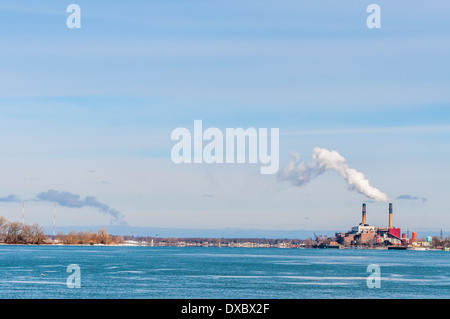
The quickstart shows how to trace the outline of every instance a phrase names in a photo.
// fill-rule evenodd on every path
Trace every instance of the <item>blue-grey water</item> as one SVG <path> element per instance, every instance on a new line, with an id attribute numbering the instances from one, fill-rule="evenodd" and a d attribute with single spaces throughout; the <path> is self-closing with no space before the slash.
<path id="1" fill-rule="evenodd" d="M 297 298 L 448 298 L 450 294 L 450 252 L 440 251 L 389 251 L 385 250 L 325 249 L 233 248 L 211 247 L 134 247 L 112 246 L 19 246 L 1 245 L 0 250 L 0 298 L 118 298 L 163 298 L 168 299 L 195 298 L 222 299 L 259 298 L 282 299 Z M 368 272 L 368 265 L 379 265 L 380 281 L 375 280 L 376 273 Z M 74 264 L 79 266 L 79 272 L 67 272 L 67 267 Z M 68 288 L 77 282 L 73 278 L 78 275 L 80 287 Z M 379 287 L 368 288 L 368 276 L 370 286 L 379 283 Z"/>

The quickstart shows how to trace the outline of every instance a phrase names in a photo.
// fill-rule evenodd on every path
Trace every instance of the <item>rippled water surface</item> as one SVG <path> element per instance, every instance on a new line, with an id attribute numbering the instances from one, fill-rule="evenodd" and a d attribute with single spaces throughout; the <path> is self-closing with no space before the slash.
<path id="1" fill-rule="evenodd" d="M 334 298 L 447 298 L 450 294 L 450 252 L 438 251 L 406 251 L 331 249 L 226 248 L 214 247 L 130 247 L 108 246 L 17 246 L 1 245 L 0 250 L 0 298 L 11 298 L 182 298 Z M 368 271 L 368 265 L 379 265 L 381 279 L 379 288 L 368 288 L 367 279 L 374 274 Z M 73 282 L 74 272 L 67 272 L 67 266 L 78 264 L 80 288 L 68 288 Z"/>

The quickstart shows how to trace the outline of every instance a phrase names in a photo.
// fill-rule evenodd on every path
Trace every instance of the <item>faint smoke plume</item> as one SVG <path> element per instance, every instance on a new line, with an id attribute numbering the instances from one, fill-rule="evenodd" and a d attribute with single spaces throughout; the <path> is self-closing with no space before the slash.
<path id="1" fill-rule="evenodd" d="M 38 194 L 36 196 L 39 200 L 44 201 L 54 202 L 61 206 L 71 208 L 77 208 L 90 207 L 95 208 L 101 212 L 111 216 L 113 223 L 126 224 L 123 217 L 122 213 L 117 210 L 113 209 L 106 205 L 98 201 L 95 197 L 89 196 L 82 200 L 79 195 L 68 192 L 60 192 L 52 189 Z"/>
<path id="2" fill-rule="evenodd" d="M 348 184 L 350 189 L 356 190 L 369 198 L 379 202 L 385 202 L 389 201 L 388 196 L 376 188 L 372 187 L 364 174 L 348 166 L 345 158 L 335 151 L 330 151 L 324 148 L 314 147 L 312 155 L 312 161 L 308 162 L 302 162 L 299 155 L 295 153 L 290 153 L 294 158 L 278 175 L 279 180 L 289 181 L 296 186 L 302 186 L 323 173 L 328 170 L 334 170 L 340 174 L 342 178 L 344 178 Z"/>

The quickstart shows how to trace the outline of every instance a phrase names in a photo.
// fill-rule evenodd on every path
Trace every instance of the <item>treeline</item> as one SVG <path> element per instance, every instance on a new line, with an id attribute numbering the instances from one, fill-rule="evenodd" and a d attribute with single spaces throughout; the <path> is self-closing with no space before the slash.
<path id="1" fill-rule="evenodd" d="M 48 243 L 55 243 L 50 238 L 55 239 L 55 236 L 47 236 L 43 227 L 36 223 L 31 225 L 19 222 L 12 222 L 8 220 L 3 216 L 0 216 L 0 244 L 34 244 L 36 245 Z M 67 234 L 57 233 L 56 240 L 60 243 L 69 245 L 74 244 L 92 245 L 97 244 L 112 245 L 124 243 L 124 238 L 121 236 L 115 236 L 108 234 L 107 228 L 101 228 L 95 233 L 91 231 L 81 232 L 72 231 Z"/>
<path id="2" fill-rule="evenodd" d="M 121 236 L 115 236 L 108 234 L 107 229 L 105 228 L 100 228 L 97 233 L 90 231 L 72 231 L 66 234 L 60 233 L 56 234 L 56 240 L 63 244 L 68 245 L 92 245 L 96 244 L 111 245 L 119 244 L 124 242 L 124 238 Z"/>
<path id="3" fill-rule="evenodd" d="M 441 236 L 434 236 L 433 238 L 432 236 L 432 241 L 431 243 L 432 247 L 443 247 L 447 248 L 450 247 L 450 237 L 447 237 L 445 238 Z"/>
<path id="4" fill-rule="evenodd" d="M 8 221 L 4 216 L 0 216 L 0 243 L 15 244 L 42 244 L 46 242 L 47 237 L 43 228 L 37 224 L 30 225 L 25 223 L 15 222 Z"/>

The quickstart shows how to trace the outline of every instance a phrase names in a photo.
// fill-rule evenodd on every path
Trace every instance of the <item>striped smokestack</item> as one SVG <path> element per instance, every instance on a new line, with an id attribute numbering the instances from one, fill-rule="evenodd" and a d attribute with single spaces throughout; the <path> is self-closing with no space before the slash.
<path id="1" fill-rule="evenodd" d="M 366 224 L 366 205 L 364 202 L 362 205 L 362 223 L 363 225 Z"/>
<path id="2" fill-rule="evenodd" d="M 392 228 L 393 227 L 392 218 L 393 210 L 392 203 L 389 203 L 389 228 Z"/>

